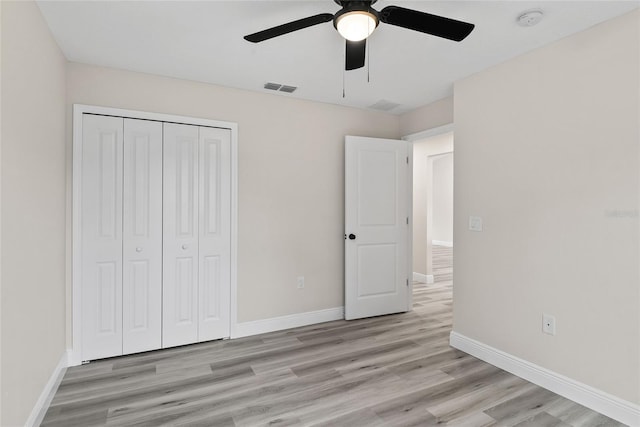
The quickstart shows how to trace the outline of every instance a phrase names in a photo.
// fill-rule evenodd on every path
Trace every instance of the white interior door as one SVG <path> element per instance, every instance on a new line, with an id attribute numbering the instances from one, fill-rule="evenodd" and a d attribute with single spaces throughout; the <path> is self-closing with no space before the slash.
<path id="1" fill-rule="evenodd" d="M 345 146 L 345 319 L 353 319 L 406 311 L 410 308 L 410 286 L 409 235 L 409 191 L 410 185 L 409 144 L 403 141 L 347 136 Z"/>
<path id="2" fill-rule="evenodd" d="M 123 118 L 83 114 L 81 211 L 82 215 L 82 238 L 81 242 L 82 270 L 81 278 L 82 308 L 82 361 L 114 356 L 122 354 L 122 252 Z"/>
<path id="3" fill-rule="evenodd" d="M 198 260 L 199 256 L 198 237 L 199 230 L 198 211 L 199 184 L 198 163 L 199 130 L 197 126 L 164 123 L 163 166 L 163 333 L 162 347 L 168 347 L 198 342 Z"/>
<path id="4" fill-rule="evenodd" d="M 230 285 L 230 255 L 231 224 L 230 209 L 231 205 L 230 192 L 230 158 L 231 131 L 226 129 L 199 127 L 199 281 L 199 327 L 198 340 L 203 341 L 229 337 Z"/>
<path id="5" fill-rule="evenodd" d="M 124 160 L 123 253 L 123 353 L 127 354 L 161 348 L 162 330 L 162 236 L 162 123 L 157 121 L 124 119 Z"/>

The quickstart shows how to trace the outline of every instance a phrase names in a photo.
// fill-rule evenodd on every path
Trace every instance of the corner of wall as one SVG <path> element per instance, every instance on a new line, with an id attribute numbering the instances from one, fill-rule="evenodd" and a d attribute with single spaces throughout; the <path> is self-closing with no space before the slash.
<path id="1" fill-rule="evenodd" d="M 431 103 L 404 114 L 400 116 L 400 132 L 402 136 L 406 136 L 429 129 L 435 128 L 453 123 L 453 95 Z"/>

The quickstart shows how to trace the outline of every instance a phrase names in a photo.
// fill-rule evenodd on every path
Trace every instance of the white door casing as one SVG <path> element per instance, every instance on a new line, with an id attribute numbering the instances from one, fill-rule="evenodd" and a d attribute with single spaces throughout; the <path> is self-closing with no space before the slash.
<path id="1" fill-rule="evenodd" d="M 410 253 L 409 227 L 410 207 L 409 195 L 410 183 L 409 144 L 403 141 L 347 136 L 345 143 L 345 319 L 354 319 L 406 311 L 410 310 L 410 295 L 411 289 L 410 276 L 411 264 L 408 260 Z"/>
<path id="2" fill-rule="evenodd" d="M 156 121 L 129 119 L 124 119 L 124 149 L 123 248 L 123 353 L 127 354 L 161 348 L 162 318 L 162 123 Z"/>
<path id="3" fill-rule="evenodd" d="M 199 323 L 198 340 L 203 341 L 217 339 L 229 336 L 230 295 L 229 288 L 226 284 L 230 282 L 231 201 L 230 184 L 231 131 L 226 129 L 199 127 L 199 257 L 198 261 L 199 267 Z"/>
<path id="4" fill-rule="evenodd" d="M 81 207 L 82 217 L 82 251 L 81 255 L 82 271 L 82 356 L 84 360 L 103 358 L 122 354 L 122 252 L 123 118 L 98 116 L 85 114 L 83 118 L 82 149 L 82 185 L 81 189 L 82 201 Z"/>
<path id="5" fill-rule="evenodd" d="M 199 181 L 198 166 L 199 128 L 194 126 L 169 123 L 164 123 L 163 166 L 163 338 L 163 348 L 198 342 L 198 285 L 199 273 L 198 269 L 199 247 L 198 243 L 199 225 L 198 217 Z"/>

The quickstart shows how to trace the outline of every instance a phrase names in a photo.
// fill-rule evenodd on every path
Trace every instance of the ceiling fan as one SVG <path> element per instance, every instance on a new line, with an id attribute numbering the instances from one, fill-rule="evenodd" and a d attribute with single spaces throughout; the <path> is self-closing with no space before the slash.
<path id="1" fill-rule="evenodd" d="M 342 7 L 336 14 L 324 13 L 297 20 L 251 34 L 244 37 L 247 41 L 256 43 L 326 22 L 333 21 L 334 26 L 337 30 L 346 40 L 345 70 L 353 70 L 363 67 L 365 63 L 366 47 L 366 40 L 380 22 L 413 30 L 459 42 L 468 36 L 474 28 L 473 24 L 398 6 L 388 6 L 377 12 L 372 6 L 377 0 L 354 1 L 350 0 L 333 0 Z"/>

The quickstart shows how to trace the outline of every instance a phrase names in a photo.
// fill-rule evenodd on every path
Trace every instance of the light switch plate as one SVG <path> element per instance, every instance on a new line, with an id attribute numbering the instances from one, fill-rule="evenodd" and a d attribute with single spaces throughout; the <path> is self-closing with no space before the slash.
<path id="1" fill-rule="evenodd" d="M 483 230 L 483 221 L 481 217 L 475 216 L 469 216 L 469 224 L 468 226 L 470 231 L 482 232 Z"/>

